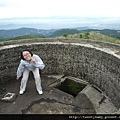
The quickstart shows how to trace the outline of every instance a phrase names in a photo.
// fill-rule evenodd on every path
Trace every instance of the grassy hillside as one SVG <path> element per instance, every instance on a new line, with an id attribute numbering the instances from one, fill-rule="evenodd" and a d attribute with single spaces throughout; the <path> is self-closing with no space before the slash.
<path id="1" fill-rule="evenodd" d="M 31 35 L 28 35 L 24 36 L 20 36 L 8 39 L 11 40 L 15 40 L 24 39 L 37 38 L 46 38 L 43 36 Z"/>
<path id="2" fill-rule="evenodd" d="M 76 29 L 72 29 L 66 28 L 68 29 L 61 29 L 54 32 L 50 35 L 50 37 L 54 37 L 59 36 L 63 34 L 73 34 L 81 32 L 80 31 Z"/>
<path id="3" fill-rule="evenodd" d="M 24 35 L 25 36 L 12 37 L 14 38 L 6 39 L 0 39 L 1 43 L 2 41 L 15 40 L 28 39 L 39 38 L 47 38 L 44 36 L 32 35 Z"/>
<path id="4" fill-rule="evenodd" d="M 75 38 L 86 39 L 97 40 L 107 42 L 115 43 L 116 44 L 120 44 L 120 40 L 106 35 L 101 34 L 100 32 L 96 32 L 92 31 L 93 32 L 84 32 L 77 34 L 64 34 L 58 37 L 59 38 Z"/>
<path id="5" fill-rule="evenodd" d="M 90 31 L 98 32 L 104 35 L 105 35 L 118 39 L 120 39 L 120 31 L 118 30 L 105 29 L 101 30 L 95 29 L 86 29 L 88 30 L 83 30 L 83 32 L 92 32 Z"/>
<path id="6" fill-rule="evenodd" d="M 102 35 L 100 31 L 78 31 L 77 29 L 77 31 L 73 29 L 72 30 L 70 29 L 64 29 L 68 31 L 64 31 L 63 29 L 56 32 L 59 33 L 57 37 L 58 38 L 74 38 L 87 39 L 96 40 L 100 41 L 109 42 L 117 44 L 120 44 L 120 39 L 117 39 L 103 34 Z M 26 35 L 24 36 L 20 36 L 8 39 L 4 40 L 6 39 L 1 39 L 0 41 L 13 40 L 29 39 L 38 38 L 46 38 L 45 36 L 31 35 Z"/>

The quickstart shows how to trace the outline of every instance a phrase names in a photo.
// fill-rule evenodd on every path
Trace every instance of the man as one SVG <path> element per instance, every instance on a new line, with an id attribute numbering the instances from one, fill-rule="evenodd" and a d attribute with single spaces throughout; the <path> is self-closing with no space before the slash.
<path id="1" fill-rule="evenodd" d="M 41 59 L 38 55 L 32 53 L 30 50 L 26 49 L 22 51 L 21 54 L 21 60 L 17 70 L 17 79 L 16 77 L 17 81 L 22 75 L 23 73 L 23 76 L 21 80 L 20 91 L 19 93 L 22 94 L 25 92 L 26 86 L 28 79 L 30 70 L 31 72 L 32 70 L 35 80 L 36 88 L 39 94 L 43 94 L 42 88 L 41 85 L 41 78 L 39 73 L 39 69 L 42 70 L 44 69 L 45 65 Z"/>

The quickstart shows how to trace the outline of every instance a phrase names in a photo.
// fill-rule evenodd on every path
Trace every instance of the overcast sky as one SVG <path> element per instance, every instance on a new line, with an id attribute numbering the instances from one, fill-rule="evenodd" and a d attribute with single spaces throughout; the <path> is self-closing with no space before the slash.
<path id="1" fill-rule="evenodd" d="M 74 16 L 93 17 L 97 16 L 98 17 L 120 17 L 120 0 L 0 0 L 0 19 L 3 18 L 21 17 L 39 17 L 56 16 Z"/>

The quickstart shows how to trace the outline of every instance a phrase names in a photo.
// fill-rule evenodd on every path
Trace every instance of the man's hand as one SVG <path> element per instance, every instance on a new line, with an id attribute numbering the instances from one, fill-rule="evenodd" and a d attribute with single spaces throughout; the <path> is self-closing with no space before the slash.
<path id="1" fill-rule="evenodd" d="M 16 80 L 19 80 L 19 77 L 16 77 Z"/>
<path id="2" fill-rule="evenodd" d="M 32 61 L 35 65 L 36 63 L 36 62 L 34 58 L 32 56 L 31 58 L 31 63 Z"/>

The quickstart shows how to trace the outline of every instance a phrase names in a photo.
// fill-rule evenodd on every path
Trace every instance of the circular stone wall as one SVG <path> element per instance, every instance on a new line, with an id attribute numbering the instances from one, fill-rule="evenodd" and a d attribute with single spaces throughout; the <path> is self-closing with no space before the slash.
<path id="1" fill-rule="evenodd" d="M 95 41 L 86 40 L 74 39 L 34 39 L 30 40 L 23 40 L 17 41 L 1 42 L 0 45 L 0 85 L 1 85 L 9 81 L 17 79 L 16 78 L 16 73 L 20 60 L 20 53 L 23 49 L 27 48 L 31 50 L 34 54 L 38 54 L 44 62 L 46 66 L 44 70 L 43 69 L 42 74 L 61 74 L 73 76 L 79 78 L 81 78 L 86 81 L 97 86 L 98 87 L 108 96 L 117 108 L 119 108 L 120 106 L 120 46 L 118 45 L 106 43 Z"/>

